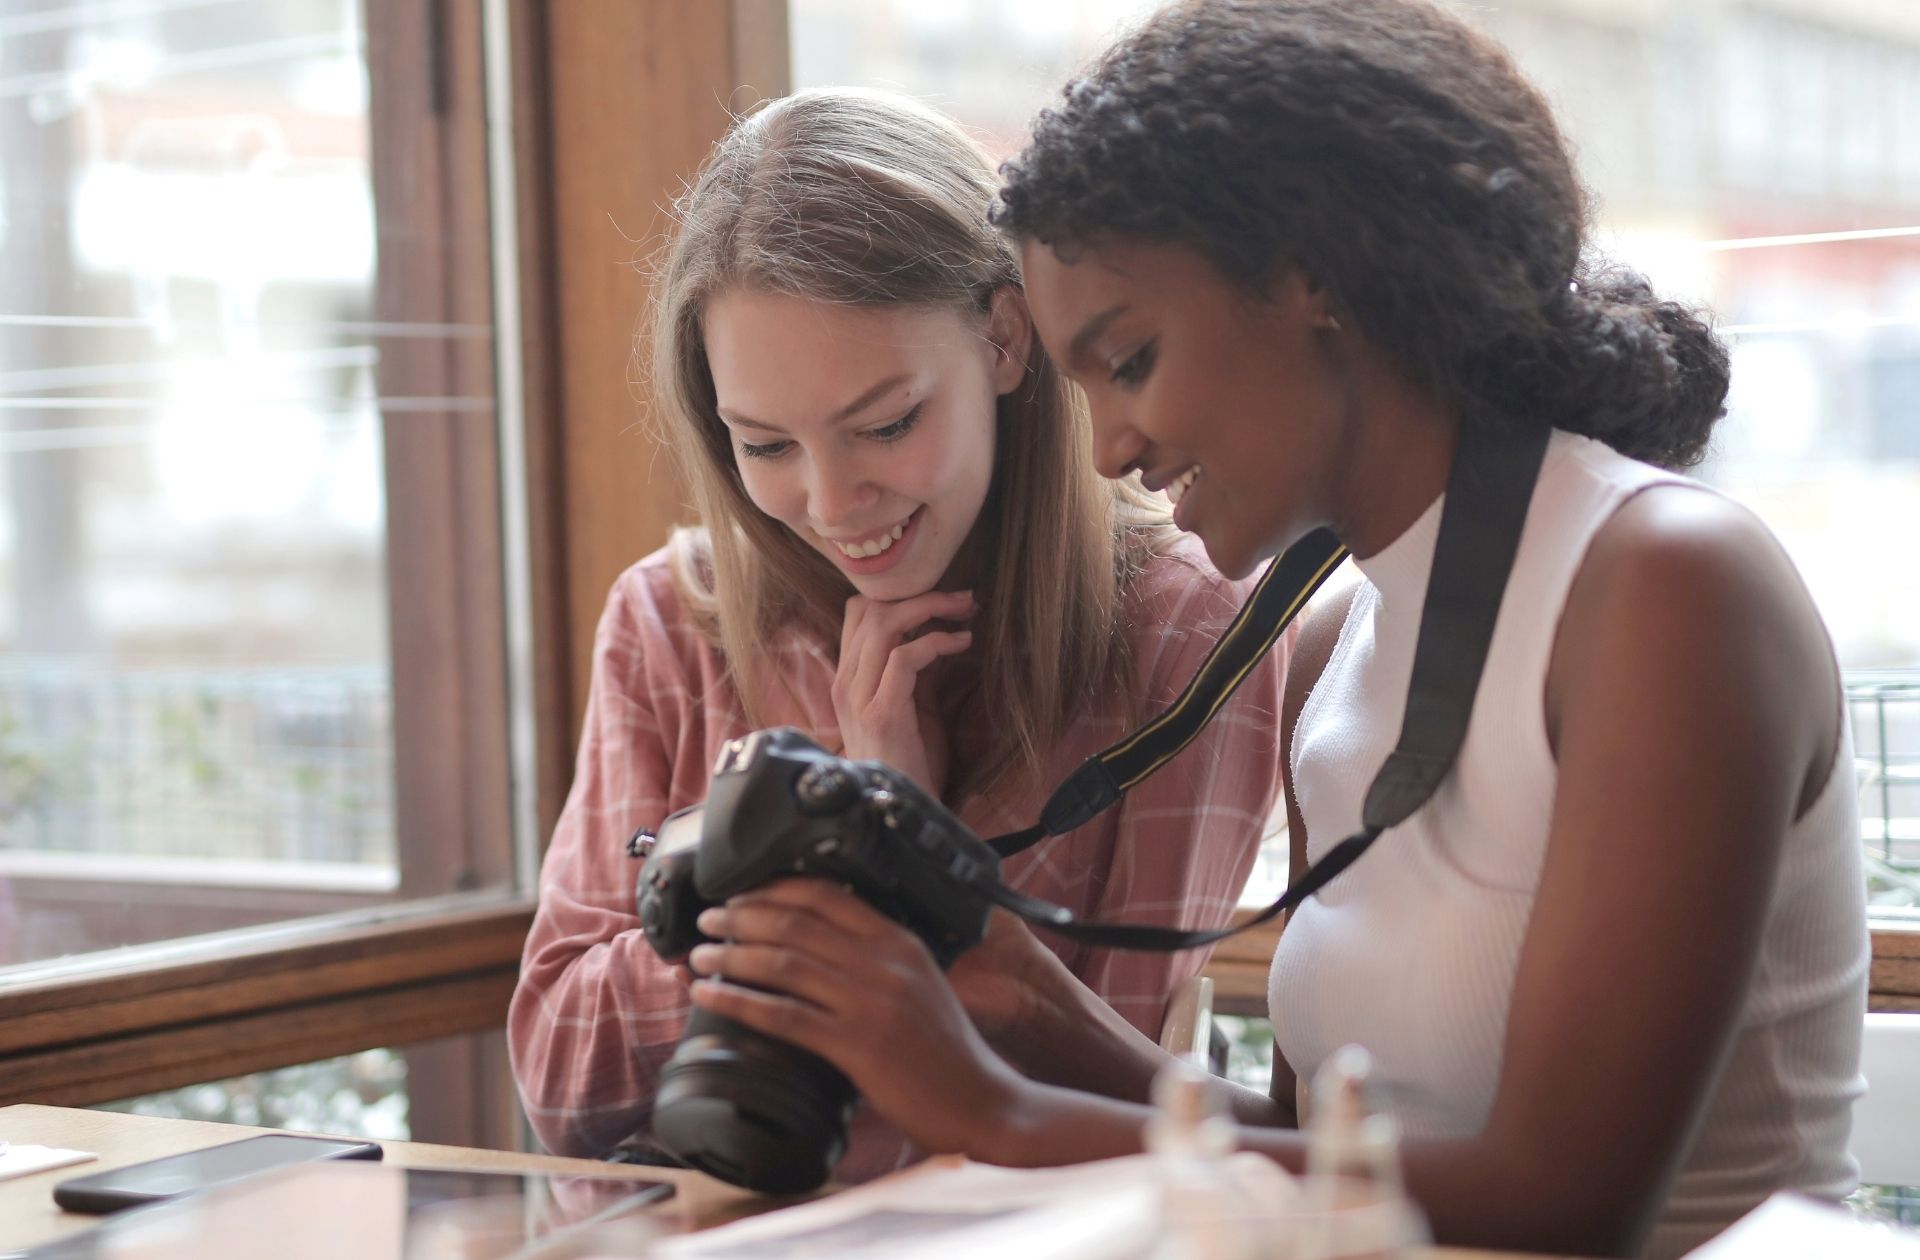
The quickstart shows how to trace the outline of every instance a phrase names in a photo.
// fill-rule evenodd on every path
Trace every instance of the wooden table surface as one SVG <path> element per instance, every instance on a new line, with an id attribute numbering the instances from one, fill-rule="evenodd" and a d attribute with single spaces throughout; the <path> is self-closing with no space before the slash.
<path id="1" fill-rule="evenodd" d="M 253 1127 L 24 1104 L 0 1107 L 0 1140 L 96 1152 L 99 1160 L 0 1181 L 0 1260 L 8 1253 L 91 1227 L 100 1218 L 64 1212 L 52 1202 L 51 1189 L 57 1181 L 277 1130 Z M 495 1169 L 673 1180 L 677 1195 L 656 1209 L 665 1224 L 674 1231 L 707 1228 L 791 1202 L 754 1195 L 696 1172 L 604 1163 L 596 1161 L 410 1142 L 382 1141 L 385 1162 L 394 1166 Z M 1425 1260 L 1526 1260 L 1516 1254 L 1437 1248 L 1424 1251 Z"/>

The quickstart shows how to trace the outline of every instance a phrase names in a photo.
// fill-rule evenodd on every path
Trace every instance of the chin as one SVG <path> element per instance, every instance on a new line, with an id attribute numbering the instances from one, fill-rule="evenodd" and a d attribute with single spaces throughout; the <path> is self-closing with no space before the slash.
<path id="1" fill-rule="evenodd" d="M 1263 557 L 1242 547 L 1236 547 L 1229 543 L 1217 543 L 1202 534 L 1201 541 L 1211 564 L 1224 577 L 1236 581 L 1246 578 L 1255 568 Z"/>
<path id="2" fill-rule="evenodd" d="M 856 577 L 849 574 L 849 579 L 859 593 L 871 599 L 886 602 L 898 602 L 927 593 L 935 588 L 935 582 L 921 573 L 891 573 Z"/>

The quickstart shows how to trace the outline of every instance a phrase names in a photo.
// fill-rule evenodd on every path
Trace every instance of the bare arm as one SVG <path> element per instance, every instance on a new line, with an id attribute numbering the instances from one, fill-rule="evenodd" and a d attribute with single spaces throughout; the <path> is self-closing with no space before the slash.
<path id="1" fill-rule="evenodd" d="M 1405 1178 L 1444 1242 L 1587 1254 L 1629 1254 L 1643 1242 L 1705 1108 L 1732 1037 L 1755 957 L 1785 832 L 1822 786 L 1839 735 L 1840 703 L 1831 651 L 1798 578 L 1766 533 L 1731 505 L 1691 490 L 1656 490 L 1640 496 L 1603 529 L 1569 598 L 1544 703 L 1560 769 L 1548 854 L 1516 979 L 1499 1088 L 1485 1129 L 1473 1139 L 1405 1144 Z M 1054 1091 L 1018 1110 L 992 1156 L 1037 1163 L 1137 1150 L 1144 1111 L 1084 1102 Z M 1296 1135 L 1246 1130 L 1241 1140 L 1297 1168 L 1302 1148 Z"/>
<path id="2" fill-rule="evenodd" d="M 1662 487 L 1633 499 L 1599 534 L 1569 597 L 1549 677 L 1545 709 L 1560 771 L 1550 845 L 1515 983 L 1500 1088 L 1478 1148 L 1509 1191 L 1497 1194 L 1438 1161 L 1421 1167 L 1422 1188 L 1438 1232 L 1484 1243 L 1623 1253 L 1638 1246 L 1659 1210 L 1714 1087 L 1749 984 L 1785 834 L 1824 782 L 1840 734 L 1841 700 L 1831 649 L 1805 590 L 1776 543 L 1745 512 L 1700 491 Z"/>

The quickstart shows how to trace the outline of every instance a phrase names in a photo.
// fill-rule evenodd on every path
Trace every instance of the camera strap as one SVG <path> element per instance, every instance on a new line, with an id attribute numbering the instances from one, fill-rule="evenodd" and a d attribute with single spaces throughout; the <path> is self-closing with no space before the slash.
<path id="1" fill-rule="evenodd" d="M 1551 430 L 1504 433 L 1462 424 L 1420 620 L 1404 719 L 1398 742 L 1371 783 L 1363 803 L 1361 829 L 1337 843 L 1255 918 L 1237 927 L 1200 931 L 1118 922 L 1079 921 L 1063 907 L 1021 893 L 983 870 L 972 883 L 989 900 L 1028 921 L 1070 939 L 1113 948 L 1170 951 L 1206 945 L 1269 921 L 1313 895 L 1359 858 L 1382 832 L 1406 820 L 1432 796 L 1451 769 L 1461 747 Z M 1329 530 L 1310 533 L 1272 562 L 1256 589 L 1177 700 L 1144 728 L 1085 762 L 1049 797 L 1036 826 L 988 841 L 1003 857 L 1083 825 L 1180 752 L 1203 728 L 1347 554 Z"/>
<path id="2" fill-rule="evenodd" d="M 1347 550 L 1329 529 L 1317 529 L 1271 562 L 1252 593 L 1177 699 L 1138 731 L 1084 762 L 1051 794 L 1036 825 L 987 841 L 1003 858 L 1023 851 L 1041 840 L 1076 829 L 1119 801 L 1124 793 L 1168 762 L 1193 741 L 1347 555 Z"/>

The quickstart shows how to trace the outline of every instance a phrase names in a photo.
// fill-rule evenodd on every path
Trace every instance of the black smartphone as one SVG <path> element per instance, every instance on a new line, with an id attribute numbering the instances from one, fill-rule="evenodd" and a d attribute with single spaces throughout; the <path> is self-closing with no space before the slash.
<path id="1" fill-rule="evenodd" d="M 268 1134 L 57 1182 L 52 1192 L 56 1204 L 70 1212 L 104 1214 L 185 1195 L 261 1171 L 317 1160 L 380 1160 L 382 1148 L 371 1142 L 288 1134 Z"/>
<path id="2" fill-rule="evenodd" d="M 245 1177 L 197 1194 L 118 1214 L 94 1229 L 49 1242 L 21 1254 L 17 1260 L 92 1260 L 136 1254 L 144 1260 L 206 1260 L 211 1257 L 267 1255 L 256 1235 L 262 1219 L 271 1219 L 300 1234 L 310 1253 L 412 1260 L 458 1253 L 524 1257 L 579 1254 L 584 1231 L 614 1227 L 675 1194 L 672 1182 L 581 1175 L 406 1168 L 332 1161 L 286 1168 L 257 1177 Z M 601 1238 L 588 1254 L 630 1254 L 622 1246 Z"/>

